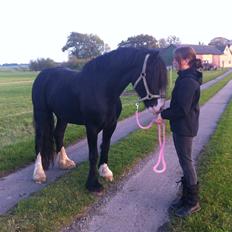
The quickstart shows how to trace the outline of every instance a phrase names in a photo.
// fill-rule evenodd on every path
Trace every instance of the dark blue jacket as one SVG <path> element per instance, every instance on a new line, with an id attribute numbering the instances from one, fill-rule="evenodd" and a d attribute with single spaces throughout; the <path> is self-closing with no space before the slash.
<path id="1" fill-rule="evenodd" d="M 199 106 L 200 90 L 200 86 L 202 82 L 202 73 L 194 69 L 191 68 L 184 70 L 178 72 L 178 77 L 175 84 L 172 94 L 171 100 L 170 107 L 161 112 L 162 118 L 170 120 L 170 124 L 172 132 L 182 136 L 186 136 L 193 137 L 197 135 L 199 124 L 199 114 L 200 110 Z"/>

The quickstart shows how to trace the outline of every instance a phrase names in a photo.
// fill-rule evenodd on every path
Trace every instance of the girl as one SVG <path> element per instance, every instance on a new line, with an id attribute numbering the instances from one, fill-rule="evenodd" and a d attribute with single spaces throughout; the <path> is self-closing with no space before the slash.
<path id="1" fill-rule="evenodd" d="M 202 74 L 198 69 L 202 67 L 201 60 L 196 58 L 196 52 L 190 47 L 180 47 L 175 50 L 173 63 L 178 72 L 178 77 L 175 83 L 175 86 L 172 93 L 170 107 L 162 111 L 160 120 L 165 119 L 169 120 L 172 132 L 173 132 L 173 138 L 180 165 L 183 171 L 183 176 L 181 180 L 183 188 L 182 196 L 171 205 L 171 208 L 175 210 L 175 214 L 180 217 L 184 217 L 200 210 L 199 199 L 199 185 L 195 168 L 193 164 L 192 155 L 192 145 L 193 137 L 197 135 L 199 122 L 199 110 L 200 86 L 202 82 Z"/>

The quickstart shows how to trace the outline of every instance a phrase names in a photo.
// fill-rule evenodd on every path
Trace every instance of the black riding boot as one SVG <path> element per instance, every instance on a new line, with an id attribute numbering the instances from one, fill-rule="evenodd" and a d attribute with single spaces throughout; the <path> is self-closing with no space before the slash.
<path id="1" fill-rule="evenodd" d="M 176 197 L 178 198 L 174 200 L 170 207 L 170 209 L 175 210 L 176 210 L 182 207 L 184 203 L 184 200 L 186 196 L 187 191 L 186 187 L 186 183 L 185 182 L 184 177 L 181 177 L 181 180 L 177 182 L 177 184 L 181 182 L 181 186 L 180 187 L 181 189 L 178 197 Z"/>
<path id="2" fill-rule="evenodd" d="M 195 212 L 199 211 L 201 208 L 199 202 L 199 182 L 198 184 L 189 186 L 186 185 L 186 197 L 184 197 L 183 206 L 176 210 L 175 215 L 179 217 L 185 217 L 190 215 Z"/>

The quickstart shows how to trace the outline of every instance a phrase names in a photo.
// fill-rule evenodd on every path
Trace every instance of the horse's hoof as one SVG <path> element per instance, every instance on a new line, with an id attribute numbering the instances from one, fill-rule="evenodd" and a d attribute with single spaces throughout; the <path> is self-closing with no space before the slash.
<path id="1" fill-rule="evenodd" d="M 38 184 L 42 184 L 46 182 L 46 178 L 45 180 L 36 180 L 35 183 Z"/>
<path id="2" fill-rule="evenodd" d="M 60 169 L 72 169 L 76 167 L 76 163 L 74 161 L 70 160 L 65 160 L 65 162 L 60 162 L 59 165 Z"/>
<path id="3" fill-rule="evenodd" d="M 93 196 L 101 197 L 104 193 L 104 189 L 100 189 L 102 190 L 92 191 L 91 190 L 91 194 L 95 195 Z"/>
<path id="4" fill-rule="evenodd" d="M 91 192 L 93 195 L 99 196 L 103 195 L 104 191 L 104 188 L 98 181 L 92 184 L 88 184 L 87 182 L 86 187 L 90 193 Z"/>
<path id="5" fill-rule="evenodd" d="M 113 182 L 114 178 L 113 180 L 113 176 L 107 176 L 105 177 L 104 177 L 106 181 Z"/>
<path id="6" fill-rule="evenodd" d="M 46 182 L 46 176 L 42 175 L 40 176 L 35 176 L 33 177 L 33 181 L 37 184 L 41 184 L 45 182 Z"/>
<path id="7" fill-rule="evenodd" d="M 102 164 L 99 168 L 99 175 L 104 178 L 105 178 L 106 181 L 108 181 L 112 182 L 113 180 L 113 175 L 112 171 L 111 171 L 106 163 Z"/>

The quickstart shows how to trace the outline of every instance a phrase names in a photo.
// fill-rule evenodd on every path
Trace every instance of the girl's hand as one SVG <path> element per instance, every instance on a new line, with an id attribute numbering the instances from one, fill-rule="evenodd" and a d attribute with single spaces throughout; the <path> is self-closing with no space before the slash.
<path id="1" fill-rule="evenodd" d="M 158 114 L 158 115 L 155 121 L 156 124 L 162 124 L 163 122 L 163 117 L 162 119 L 161 114 Z"/>

